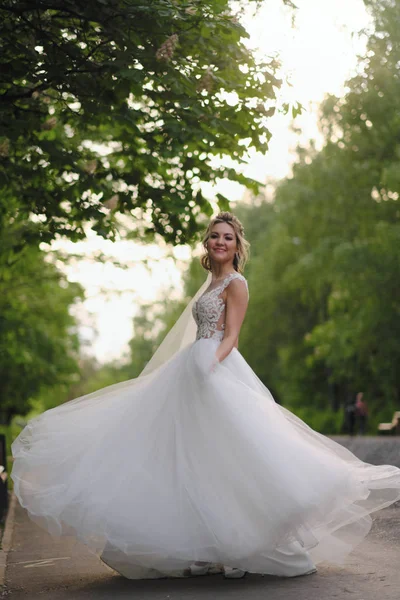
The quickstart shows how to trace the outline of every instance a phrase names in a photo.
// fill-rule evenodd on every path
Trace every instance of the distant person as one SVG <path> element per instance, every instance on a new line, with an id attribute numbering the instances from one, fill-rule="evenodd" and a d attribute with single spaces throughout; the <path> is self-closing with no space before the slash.
<path id="1" fill-rule="evenodd" d="M 368 408 L 366 403 L 363 399 L 363 392 L 359 392 L 356 397 L 355 410 L 355 415 L 358 427 L 358 431 L 361 436 L 365 434 L 368 415 Z"/>
<path id="2" fill-rule="evenodd" d="M 356 406 L 355 402 L 352 400 L 346 404 L 345 413 L 346 428 L 349 435 L 352 436 L 355 434 L 356 418 Z"/>

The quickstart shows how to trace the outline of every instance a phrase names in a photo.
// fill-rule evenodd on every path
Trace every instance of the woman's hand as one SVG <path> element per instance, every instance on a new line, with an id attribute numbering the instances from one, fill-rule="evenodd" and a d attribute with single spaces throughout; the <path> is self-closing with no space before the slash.
<path id="1" fill-rule="evenodd" d="M 219 361 L 215 354 L 214 357 L 211 363 L 209 370 L 209 374 L 214 374 L 219 364 Z"/>
<path id="2" fill-rule="evenodd" d="M 215 354 L 215 350 L 210 352 L 210 346 L 208 343 L 204 345 L 200 342 L 194 346 L 193 350 L 194 352 L 193 357 L 197 372 L 201 380 L 203 381 L 207 380 L 210 376 L 214 374 L 218 368 L 219 362 Z"/>

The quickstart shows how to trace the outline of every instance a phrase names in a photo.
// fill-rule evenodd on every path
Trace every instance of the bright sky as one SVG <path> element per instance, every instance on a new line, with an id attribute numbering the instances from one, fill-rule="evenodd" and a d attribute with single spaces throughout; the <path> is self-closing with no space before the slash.
<path id="1" fill-rule="evenodd" d="M 319 140 L 318 125 L 318 105 L 326 93 L 343 94 L 345 81 L 354 71 L 357 54 L 363 53 L 363 43 L 354 34 L 367 25 L 369 21 L 362 0 L 297 0 L 298 9 L 295 13 L 295 25 L 292 29 L 292 12 L 285 8 L 281 0 L 265 0 L 263 7 L 256 16 L 246 15 L 245 24 L 251 35 L 250 46 L 265 54 L 280 53 L 283 78 L 289 78 L 292 87 L 285 85 L 280 93 L 280 102 L 301 102 L 306 110 L 296 121 L 296 126 L 301 128 L 301 142 L 305 143 L 311 138 Z M 121 241 L 113 243 L 92 235 L 87 241 L 76 244 L 60 242 L 57 247 L 86 256 L 68 267 L 68 279 L 81 282 L 86 291 L 86 299 L 75 311 L 81 322 L 80 332 L 86 353 L 95 356 L 101 363 L 117 359 L 127 354 L 127 343 L 133 334 L 132 319 L 142 301 L 149 302 L 174 289 L 178 298 L 180 290 L 180 271 L 173 259 L 167 257 L 168 248 L 141 245 L 133 242 Z M 270 119 L 270 128 L 273 135 L 267 156 L 253 154 L 245 173 L 261 181 L 272 182 L 287 175 L 294 158 L 294 148 L 300 139 L 291 131 L 291 116 L 279 114 Z M 245 194 L 244 188 L 236 184 L 224 182 L 219 189 L 233 201 L 241 200 Z M 174 253 L 181 263 L 189 258 L 188 248 L 174 248 Z M 97 262 L 90 257 L 98 251 L 109 257 L 111 261 Z M 204 193 L 212 199 L 216 189 L 204 184 Z M 124 263 L 128 267 L 124 270 L 112 264 L 111 259 Z M 143 264 L 147 258 L 149 269 Z"/>

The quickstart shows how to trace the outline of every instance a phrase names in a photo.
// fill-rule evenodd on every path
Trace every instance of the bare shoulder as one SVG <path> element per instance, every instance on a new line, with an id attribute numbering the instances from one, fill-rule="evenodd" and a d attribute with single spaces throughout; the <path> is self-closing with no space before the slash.
<path id="1" fill-rule="evenodd" d="M 248 298 L 248 287 L 246 279 L 238 273 L 232 279 L 227 287 L 228 296 L 239 300 Z"/>

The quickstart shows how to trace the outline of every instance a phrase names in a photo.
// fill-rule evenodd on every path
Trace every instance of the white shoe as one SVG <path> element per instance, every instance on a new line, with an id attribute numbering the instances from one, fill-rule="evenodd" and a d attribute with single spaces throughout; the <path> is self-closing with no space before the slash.
<path id="1" fill-rule="evenodd" d="M 317 572 L 317 568 L 315 567 L 313 568 L 312 569 L 301 574 L 299 575 L 302 576 L 309 575 L 313 574 Z"/>
<path id="2" fill-rule="evenodd" d="M 213 563 L 209 562 L 200 564 L 195 563 L 190 564 L 190 574 L 194 576 L 203 575 L 207 574 L 209 570 Z"/>
<path id="3" fill-rule="evenodd" d="M 233 579 L 246 577 L 245 576 L 247 572 L 242 570 L 238 568 L 235 568 L 224 566 L 224 578 L 233 578 Z"/>
<path id="4" fill-rule="evenodd" d="M 317 568 L 315 567 L 314 567 L 309 570 L 301 573 L 299 573 L 293 576 L 288 576 L 293 578 L 297 577 L 301 577 L 313 574 L 317 572 Z M 288 577 L 287 575 L 283 575 L 282 577 Z"/>

